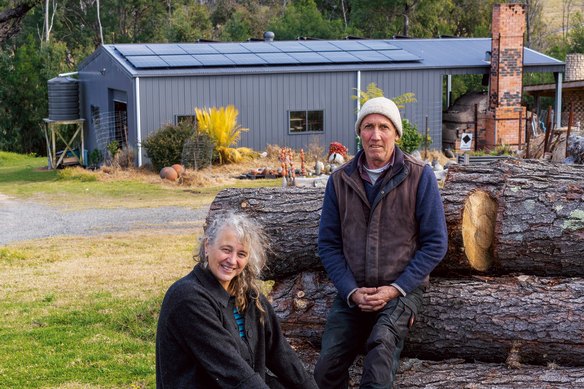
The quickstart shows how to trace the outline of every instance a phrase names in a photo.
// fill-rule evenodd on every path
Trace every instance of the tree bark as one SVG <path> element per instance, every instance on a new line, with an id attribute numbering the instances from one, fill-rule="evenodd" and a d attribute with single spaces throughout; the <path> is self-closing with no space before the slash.
<path id="1" fill-rule="evenodd" d="M 20 31 L 20 24 L 26 13 L 36 5 L 41 3 L 41 0 L 29 0 L 27 1 L 20 1 L 12 7 L 4 10 L 0 12 L 0 44 L 4 42 Z"/>
<path id="2" fill-rule="evenodd" d="M 424 298 L 424 308 L 412 330 L 402 356 L 434 360 L 438 359 L 461 358 L 471 361 L 541 364 L 554 363 L 569 366 L 584 366 L 584 284 L 584 280 L 580 278 L 567 278 L 563 279 L 521 276 L 517 277 L 476 277 L 464 280 L 434 279 Z M 318 350 L 327 313 L 337 292 L 323 272 L 305 272 L 275 283 L 271 294 L 274 308 L 280 319 L 283 330 L 287 337 L 312 346 Z"/>
<path id="3" fill-rule="evenodd" d="M 507 160 L 487 165 L 457 165 L 450 167 L 442 193 L 449 234 L 449 249 L 446 258 L 438 268 L 437 273 L 447 273 L 451 271 L 471 272 L 476 271 L 497 274 L 522 273 L 549 276 L 584 276 L 584 166 L 556 164 L 533 160 Z"/>
<path id="4" fill-rule="evenodd" d="M 483 363 L 479 362 L 468 363 L 461 359 L 451 359 L 440 361 L 421 360 L 414 358 L 401 358 L 396 380 L 396 387 L 403 389 L 452 389 L 467 388 L 480 389 L 503 388 L 549 388 L 580 389 L 584 384 L 584 368 L 553 365 L 544 366 L 526 365 L 519 365 L 512 367 L 505 364 Z M 319 351 L 309 346 L 293 344 L 302 360 L 307 366 L 307 370 L 312 373 L 318 357 Z M 362 367 L 362 357 L 359 356 L 349 370 L 350 379 L 349 388 L 358 388 L 361 377 Z"/>
<path id="5" fill-rule="evenodd" d="M 548 276 L 584 276 L 584 166 L 556 164 L 530 160 L 505 160 L 486 165 L 451 165 L 442 194 L 449 235 L 449 249 L 446 257 L 435 271 L 438 275 L 464 274 L 499 274 L 521 273 Z M 209 216 L 230 209 L 242 211 L 255 217 L 264 225 L 272 243 L 272 251 L 264 277 L 270 279 L 278 279 L 301 271 L 322 269 L 317 252 L 317 234 L 324 190 L 316 188 L 272 188 L 248 189 L 227 189 L 219 193 L 212 204 Z"/>
<path id="6" fill-rule="evenodd" d="M 210 207 L 207 221 L 213 218 L 215 214 L 230 210 L 235 210 L 250 215 L 255 219 L 262 223 L 271 243 L 271 250 L 266 268 L 263 273 L 264 279 L 277 279 L 306 270 L 317 269 L 323 269 L 317 254 L 317 236 L 324 190 L 315 188 L 252 188 L 238 189 L 232 188 L 219 192 Z"/>

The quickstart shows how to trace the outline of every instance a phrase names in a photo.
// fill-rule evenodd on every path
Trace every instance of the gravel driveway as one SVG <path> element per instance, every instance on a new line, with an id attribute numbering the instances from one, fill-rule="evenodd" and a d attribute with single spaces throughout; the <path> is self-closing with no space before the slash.
<path id="1" fill-rule="evenodd" d="M 137 229 L 195 229 L 206 216 L 209 208 L 195 209 L 180 207 L 136 208 L 92 209 L 76 211 L 67 211 L 60 208 L 29 201 L 25 201 L 8 197 L 0 193 L 0 246 L 8 243 L 32 239 L 65 235 L 73 235 L 84 236 L 127 231 Z"/>

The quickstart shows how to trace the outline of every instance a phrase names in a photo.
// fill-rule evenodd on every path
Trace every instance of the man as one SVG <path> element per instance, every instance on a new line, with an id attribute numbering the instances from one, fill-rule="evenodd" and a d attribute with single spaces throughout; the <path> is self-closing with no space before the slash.
<path id="1" fill-rule="evenodd" d="M 429 280 L 429 274 L 442 259 L 447 250 L 447 234 L 444 212 L 435 176 L 430 166 L 401 151 L 395 142 L 402 136 L 402 125 L 400 113 L 394 102 L 384 97 L 368 100 L 359 112 L 355 126 L 356 133 L 361 137 L 363 149 L 349 162 L 334 172 L 328 182 L 324 198 L 319 230 L 319 254 L 325 269 L 338 291 L 325 325 L 320 357 L 315 368 L 315 377 L 320 389 L 348 388 L 348 369 L 359 352 L 365 352 L 361 388 L 392 388 L 405 338 L 422 304 L 422 293 Z"/>

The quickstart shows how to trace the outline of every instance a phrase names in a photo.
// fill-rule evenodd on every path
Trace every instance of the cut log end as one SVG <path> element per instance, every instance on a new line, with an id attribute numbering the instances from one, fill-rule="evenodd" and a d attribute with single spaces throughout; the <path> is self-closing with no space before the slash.
<path id="1" fill-rule="evenodd" d="M 465 253 L 471 267 L 476 270 L 481 271 L 485 271 L 489 270 L 493 263 L 493 242 L 495 234 L 495 224 L 497 208 L 497 203 L 489 194 L 483 191 L 474 191 L 467 199 L 463 210 L 462 227 L 462 234 Z"/>

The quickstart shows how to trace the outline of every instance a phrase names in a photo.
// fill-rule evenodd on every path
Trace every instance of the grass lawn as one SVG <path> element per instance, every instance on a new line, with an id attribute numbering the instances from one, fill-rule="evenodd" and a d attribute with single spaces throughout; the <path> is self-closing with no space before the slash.
<path id="1" fill-rule="evenodd" d="M 0 246 L 0 388 L 153 388 L 155 384 L 155 332 L 159 309 L 163 295 L 172 282 L 189 272 L 194 263 L 192 258 L 201 229 L 197 227 L 195 231 L 137 231 L 88 237 L 59 237 L 33 240 Z M 227 186 L 279 186 L 280 180 L 236 180 L 227 178 L 248 167 L 236 166 L 210 169 L 201 176 L 191 173 L 190 182 L 181 184 L 162 182 L 156 174 L 139 171 L 88 172 L 82 169 L 46 170 L 46 159 L 0 152 L 0 194 L 76 209 L 102 207 L 149 207 L 165 205 L 196 207 L 208 206 L 218 191 Z"/>
<path id="2" fill-rule="evenodd" d="M 157 318 L 163 294 L 172 282 L 188 272 L 193 265 L 192 255 L 197 244 L 195 235 L 148 231 L 95 237 L 65 237 L 36 240 L 0 247 L 0 310 L 2 317 L 0 328 L 0 388 L 52 388 L 61 387 L 138 388 L 155 387 L 154 344 Z"/>
<path id="3" fill-rule="evenodd" d="M 47 159 L 4 152 L 0 151 L 0 193 L 21 198 L 25 198 L 69 208 L 157 207 L 162 206 L 182 206 L 197 208 L 210 204 L 218 192 L 225 187 L 241 187 L 280 186 L 280 180 L 238 180 L 233 178 L 252 166 L 261 166 L 259 161 L 252 161 L 246 165 L 213 167 L 196 172 L 188 171 L 183 184 L 161 180 L 157 174 L 147 171 L 137 169 L 127 170 L 105 169 L 95 172 L 85 170 L 81 168 L 69 168 L 61 170 L 46 170 Z"/>

